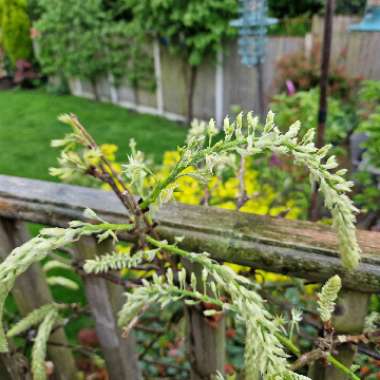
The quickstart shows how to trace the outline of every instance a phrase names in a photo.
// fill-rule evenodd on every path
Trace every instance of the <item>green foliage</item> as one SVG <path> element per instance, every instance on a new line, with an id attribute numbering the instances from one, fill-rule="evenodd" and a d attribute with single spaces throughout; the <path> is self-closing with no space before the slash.
<path id="1" fill-rule="evenodd" d="M 303 0 L 299 1 L 277 0 L 269 0 L 268 4 L 270 12 L 274 17 L 281 18 L 291 18 L 306 14 L 313 14 L 319 12 L 323 8 L 324 2 L 321 0 Z"/>
<path id="2" fill-rule="evenodd" d="M 365 148 L 365 152 L 363 156 L 363 160 L 355 179 L 359 182 L 362 192 L 356 195 L 355 200 L 369 211 L 373 211 L 377 212 L 379 208 L 378 206 L 380 199 L 380 191 L 377 177 L 373 175 L 373 170 L 379 170 L 380 166 L 380 81 L 364 81 L 361 89 L 359 93 L 359 98 L 361 105 L 361 120 L 359 126 L 358 131 L 363 132 L 367 135 L 367 139 L 363 144 L 363 148 Z"/>
<path id="3" fill-rule="evenodd" d="M 367 0 L 349 0 L 351 1 L 343 0 L 337 0 L 336 2 L 336 6 L 335 10 L 336 14 L 345 15 L 358 15 L 363 14 L 364 11 L 366 6 Z"/>
<path id="4" fill-rule="evenodd" d="M 294 85 L 297 91 L 305 91 L 319 86 L 320 78 L 321 47 L 319 44 L 315 44 L 310 55 L 306 56 L 303 51 L 290 54 L 283 56 L 277 64 L 277 72 L 276 81 L 279 88 L 284 91 L 286 90 L 286 81 L 290 80 Z M 329 79 L 329 95 L 343 100 L 350 103 L 355 103 L 360 78 L 356 77 L 350 77 L 347 73 L 345 67 L 336 63 L 330 64 Z M 344 60 L 344 52 L 341 52 L 341 59 Z"/>
<path id="5" fill-rule="evenodd" d="M 315 128 L 317 124 L 317 120 L 319 104 L 319 92 L 316 88 L 309 91 L 301 91 L 297 92 L 293 95 L 289 96 L 285 94 L 276 95 L 272 100 L 271 107 L 277 115 L 277 120 L 278 124 L 283 131 L 285 127 L 298 120 L 301 122 L 304 134 L 309 128 Z M 340 144 L 346 139 L 347 135 L 353 127 L 352 118 L 347 109 L 340 100 L 329 96 L 327 125 L 326 132 L 326 141 L 335 145 Z"/>
<path id="6" fill-rule="evenodd" d="M 307 14 L 309 16 L 317 13 L 322 13 L 324 9 L 325 3 L 323 0 L 302 0 L 298 1 L 278 0 L 269 0 L 268 2 L 270 11 L 273 16 L 281 19 L 284 18 L 292 18 Z M 365 7 L 366 0 L 336 0 L 335 10 L 336 14 L 343 14 L 350 15 L 362 13 Z"/>
<path id="7" fill-rule="evenodd" d="M 268 32 L 271 36 L 275 35 L 288 36 L 305 36 L 311 29 L 311 18 L 307 15 L 302 15 L 292 18 L 284 18 L 279 20 L 278 24 L 274 25 L 270 27 Z"/>
<path id="8" fill-rule="evenodd" d="M 43 11 L 41 17 L 35 25 L 41 35 L 38 39 L 40 53 L 38 57 L 44 72 L 49 75 L 62 74 L 67 78 L 74 77 L 84 78 L 94 83 L 98 76 L 112 74 L 117 82 L 126 71 L 133 72 L 140 79 L 146 75 L 148 65 L 149 71 L 152 67 L 151 61 L 141 50 L 136 48 L 139 44 L 134 29 L 122 20 L 114 21 L 112 12 L 103 8 L 102 0 L 86 0 L 79 2 L 75 0 L 62 1 L 58 0 L 39 0 L 39 4 Z"/>
<path id="9" fill-rule="evenodd" d="M 208 0 L 200 1 L 196 0 L 186 1 L 166 0 L 162 1 L 140 0 L 124 0 L 126 5 L 131 11 L 133 15 L 132 23 L 136 24 L 136 30 L 145 36 L 156 36 L 167 41 L 170 50 L 183 57 L 191 66 L 199 66 L 207 56 L 215 57 L 216 52 L 221 48 L 222 42 L 225 38 L 234 35 L 235 31 L 230 27 L 229 22 L 237 13 L 237 4 L 236 0 Z"/>
<path id="10" fill-rule="evenodd" d="M 32 59 L 32 44 L 30 36 L 30 29 L 31 25 L 27 10 L 27 0 L 0 0 L 0 42 L 3 46 L 6 54 L 9 58 L 12 64 L 15 65 L 16 61 L 21 59 L 28 60 Z"/>

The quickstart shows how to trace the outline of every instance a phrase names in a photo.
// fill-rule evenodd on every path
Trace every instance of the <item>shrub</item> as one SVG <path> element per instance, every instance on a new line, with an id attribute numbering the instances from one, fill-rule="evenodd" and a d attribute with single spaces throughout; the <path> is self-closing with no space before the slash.
<path id="1" fill-rule="evenodd" d="M 366 134 L 367 139 L 363 144 L 364 151 L 363 158 L 356 177 L 361 188 L 362 192 L 356 195 L 355 200 L 368 211 L 372 211 L 378 213 L 379 207 L 380 195 L 379 178 L 378 173 L 380 169 L 380 89 L 380 81 L 365 81 L 359 93 L 359 97 L 361 106 L 361 110 L 360 115 L 361 119 L 358 130 Z"/>
<path id="2" fill-rule="evenodd" d="M 319 103 L 319 92 L 316 88 L 308 91 L 300 91 L 290 96 L 283 94 L 274 96 L 272 100 L 271 107 L 276 113 L 279 126 L 283 129 L 286 126 L 300 119 L 304 134 L 309 128 L 316 128 Z M 327 142 L 336 146 L 343 143 L 353 128 L 352 117 L 341 101 L 330 96 L 327 121 L 326 136 Z"/>
<path id="3" fill-rule="evenodd" d="M 75 0 L 38 0 L 43 12 L 41 18 L 35 25 L 40 34 L 38 38 L 40 52 L 38 58 L 44 72 L 49 75 L 62 75 L 67 78 L 76 77 L 88 80 L 93 84 L 95 94 L 97 96 L 95 82 L 98 77 L 112 73 L 117 81 L 126 71 L 136 73 L 136 67 L 141 68 L 151 67 L 151 62 L 140 49 L 135 48 L 140 44 L 136 40 L 136 32 L 123 20 L 117 21 L 113 20 L 113 13 L 104 8 L 101 0 L 86 0 L 79 2 Z M 142 74 L 138 70 L 138 75 L 141 80 Z M 129 78 L 133 77 L 130 73 Z"/>
<path id="4" fill-rule="evenodd" d="M 310 15 L 323 12 L 325 2 L 322 0 L 303 0 L 299 1 L 277 0 L 269 0 L 268 2 L 270 10 L 274 17 L 283 18 L 292 18 L 304 15 Z M 335 10 L 336 14 L 345 14 L 350 15 L 362 13 L 365 7 L 366 0 L 353 0 L 349 1 L 345 0 L 336 0 L 336 6 Z"/>
<path id="5" fill-rule="evenodd" d="M 287 80 L 291 80 L 298 91 L 309 90 L 319 85 L 320 79 L 320 58 L 321 50 L 319 45 L 315 45 L 308 58 L 303 51 L 287 55 L 280 59 L 277 64 L 277 75 L 276 82 L 278 87 L 282 90 L 286 90 L 285 85 Z M 329 94 L 335 97 L 345 100 L 352 101 L 355 97 L 360 81 L 359 77 L 353 78 L 349 77 L 343 66 L 336 64 L 332 64 L 330 68 L 329 81 Z M 342 53 L 342 59 L 344 59 L 344 54 Z"/>
<path id="6" fill-rule="evenodd" d="M 32 45 L 30 35 L 30 28 L 31 26 L 29 17 L 27 11 L 27 4 L 26 0 L 0 0 L 0 25 L 2 42 L 5 52 L 14 66 L 18 60 L 30 60 L 32 57 Z"/>
<path id="7" fill-rule="evenodd" d="M 313 14 L 318 12 L 322 9 L 324 4 L 322 0 L 303 0 L 299 1 L 277 0 L 269 0 L 268 4 L 271 14 L 275 17 L 282 18 L 286 17 L 291 18 L 306 14 Z"/>

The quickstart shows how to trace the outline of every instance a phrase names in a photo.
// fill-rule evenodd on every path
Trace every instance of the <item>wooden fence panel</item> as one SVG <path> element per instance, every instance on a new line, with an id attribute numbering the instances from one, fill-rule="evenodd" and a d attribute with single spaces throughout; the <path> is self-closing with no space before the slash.
<path id="1" fill-rule="evenodd" d="M 362 18 L 350 16 L 335 16 L 333 22 L 332 53 L 332 62 L 338 64 L 346 69 L 348 75 L 352 77 L 361 77 L 364 79 L 380 80 L 380 34 L 377 32 L 360 32 L 350 31 L 348 27 L 359 22 Z M 323 33 L 323 19 L 319 17 L 314 16 L 312 26 L 312 43 L 316 48 L 320 47 Z"/>
<path id="2" fill-rule="evenodd" d="M 12 292 L 17 306 L 23 317 L 42 305 L 53 302 L 53 299 L 48 286 L 43 272 L 39 265 L 32 265 L 30 269 L 18 278 Z M 52 345 L 48 347 L 48 354 L 54 363 L 55 369 L 54 378 L 58 380 L 71 380 L 75 378 L 76 374 L 76 368 L 74 359 L 71 350 L 66 347 L 68 344 L 63 328 L 58 328 L 51 336 L 50 341 L 58 344 Z M 13 249 L 22 244 L 30 238 L 24 223 L 18 220 L 2 218 L 0 220 L 0 256 L 3 260 Z"/>
<path id="3" fill-rule="evenodd" d="M 186 115 L 187 111 L 187 79 L 186 66 L 182 60 L 169 52 L 167 48 L 161 46 L 160 52 L 162 75 L 162 84 L 164 111 L 182 115 Z"/>
<path id="4" fill-rule="evenodd" d="M 121 290 L 109 284 L 108 281 L 97 276 L 84 276 L 85 290 L 89 305 L 96 324 L 96 330 L 105 360 L 110 379 L 115 380 L 136 380 L 140 379 L 140 375 L 133 333 L 129 334 L 128 338 L 124 339 L 120 330 L 117 325 L 116 310 L 120 310 L 122 299 Z M 113 249 L 112 244 L 105 242 L 99 245 L 94 237 L 83 237 L 77 244 L 77 260 L 83 261 L 105 253 L 110 253 Z"/>
<path id="5" fill-rule="evenodd" d="M 238 45 L 235 40 L 233 43 L 228 44 L 224 57 L 224 114 L 231 114 L 231 108 L 234 104 L 240 106 L 243 110 L 248 111 L 252 110 L 258 112 L 257 81 L 257 74 L 256 69 L 242 65 L 240 56 L 238 53 Z M 268 104 L 270 97 L 274 95 L 277 91 L 275 83 L 277 73 L 276 69 L 276 65 L 279 59 L 284 56 L 298 51 L 302 51 L 304 47 L 304 39 L 293 37 L 274 37 L 268 38 L 267 53 L 263 67 L 264 79 L 264 92 L 266 96 L 265 104 Z"/>
<path id="6" fill-rule="evenodd" d="M 190 380 L 197 380 L 211 379 L 218 372 L 224 374 L 225 356 L 225 322 L 223 318 L 212 325 L 203 313 L 202 306 L 198 305 L 197 306 L 186 307 L 187 337 L 187 349 L 191 365 Z M 201 280 L 201 272 L 202 268 L 197 264 L 192 264 L 185 261 L 184 263 L 189 273 L 194 273 Z M 203 292 L 205 290 L 200 287 L 199 291 Z"/>

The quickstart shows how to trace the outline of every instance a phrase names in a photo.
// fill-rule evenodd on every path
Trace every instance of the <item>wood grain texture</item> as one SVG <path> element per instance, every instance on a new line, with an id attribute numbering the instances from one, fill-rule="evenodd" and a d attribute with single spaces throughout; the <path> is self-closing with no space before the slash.
<path id="1" fill-rule="evenodd" d="M 225 358 L 225 322 L 224 317 L 214 325 L 205 317 L 201 305 L 194 306 L 187 306 L 185 312 L 186 316 L 187 328 L 186 343 L 189 360 L 191 364 L 190 376 L 190 380 L 211 380 L 217 372 L 224 374 Z M 199 292 L 204 292 L 204 287 L 200 285 L 202 282 L 201 278 L 202 268 L 199 264 L 194 264 L 185 260 L 183 261 L 188 273 L 194 273 L 198 279 Z"/>
<path id="2" fill-rule="evenodd" d="M 92 315 L 94 318 L 96 331 L 105 360 L 110 379 L 115 380 L 140 380 L 140 374 L 135 346 L 135 342 L 133 332 L 124 340 L 121 330 L 117 327 L 117 314 L 122 304 L 122 288 L 111 285 L 104 279 L 94 276 L 88 275 L 83 278 L 84 281 L 85 291 Z M 83 237 L 76 245 L 77 257 L 79 261 L 91 259 L 102 254 L 112 252 L 112 248 L 107 242 L 99 245 L 94 237 Z"/>
<path id="3" fill-rule="evenodd" d="M 376 292 L 380 290 L 380 232 L 358 231 L 359 242 L 363 251 L 361 264 L 355 272 L 349 272 L 342 267 L 337 251 L 338 242 L 335 231 L 328 226 L 302 221 L 293 221 L 226 210 L 171 203 L 163 206 L 154 217 L 159 224 L 158 231 L 163 238 L 172 239 L 176 236 L 184 236 L 183 246 L 196 251 L 208 251 L 215 259 L 249 266 L 308 279 L 312 281 L 324 281 L 335 274 L 339 274 L 342 278 L 345 287 L 366 292 Z M 107 220 L 115 222 L 125 220 L 127 213 L 113 193 L 100 190 L 8 176 L 0 176 L 0 216 L 15 218 L 51 225 L 65 226 L 69 220 L 83 218 L 82 213 L 84 208 L 89 207 Z"/>

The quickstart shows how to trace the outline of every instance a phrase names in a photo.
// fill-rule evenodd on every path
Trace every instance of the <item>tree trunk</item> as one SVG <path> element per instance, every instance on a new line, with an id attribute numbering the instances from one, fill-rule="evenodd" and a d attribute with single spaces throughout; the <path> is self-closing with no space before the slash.
<path id="1" fill-rule="evenodd" d="M 193 117 L 193 103 L 195 87 L 198 69 L 198 67 L 193 65 L 190 65 L 189 76 L 188 84 L 188 88 L 187 101 L 188 101 L 187 108 L 187 124 L 190 125 L 192 121 Z"/>
<path id="2" fill-rule="evenodd" d="M 319 111 L 318 115 L 317 138 L 316 145 L 319 149 L 325 144 L 325 132 L 328 108 L 328 90 L 329 72 L 331 51 L 333 24 L 333 20 L 335 5 L 335 0 L 327 0 L 325 12 L 324 30 L 321 63 L 320 86 Z M 309 211 L 310 219 L 314 221 L 319 219 L 320 213 L 320 209 L 318 199 L 318 188 L 314 188 L 312 195 L 311 204 Z"/>
<path id="3" fill-rule="evenodd" d="M 96 79 L 92 79 L 90 80 L 91 84 L 92 90 L 94 97 L 95 100 L 100 101 L 100 97 L 98 91 L 96 83 Z"/>

